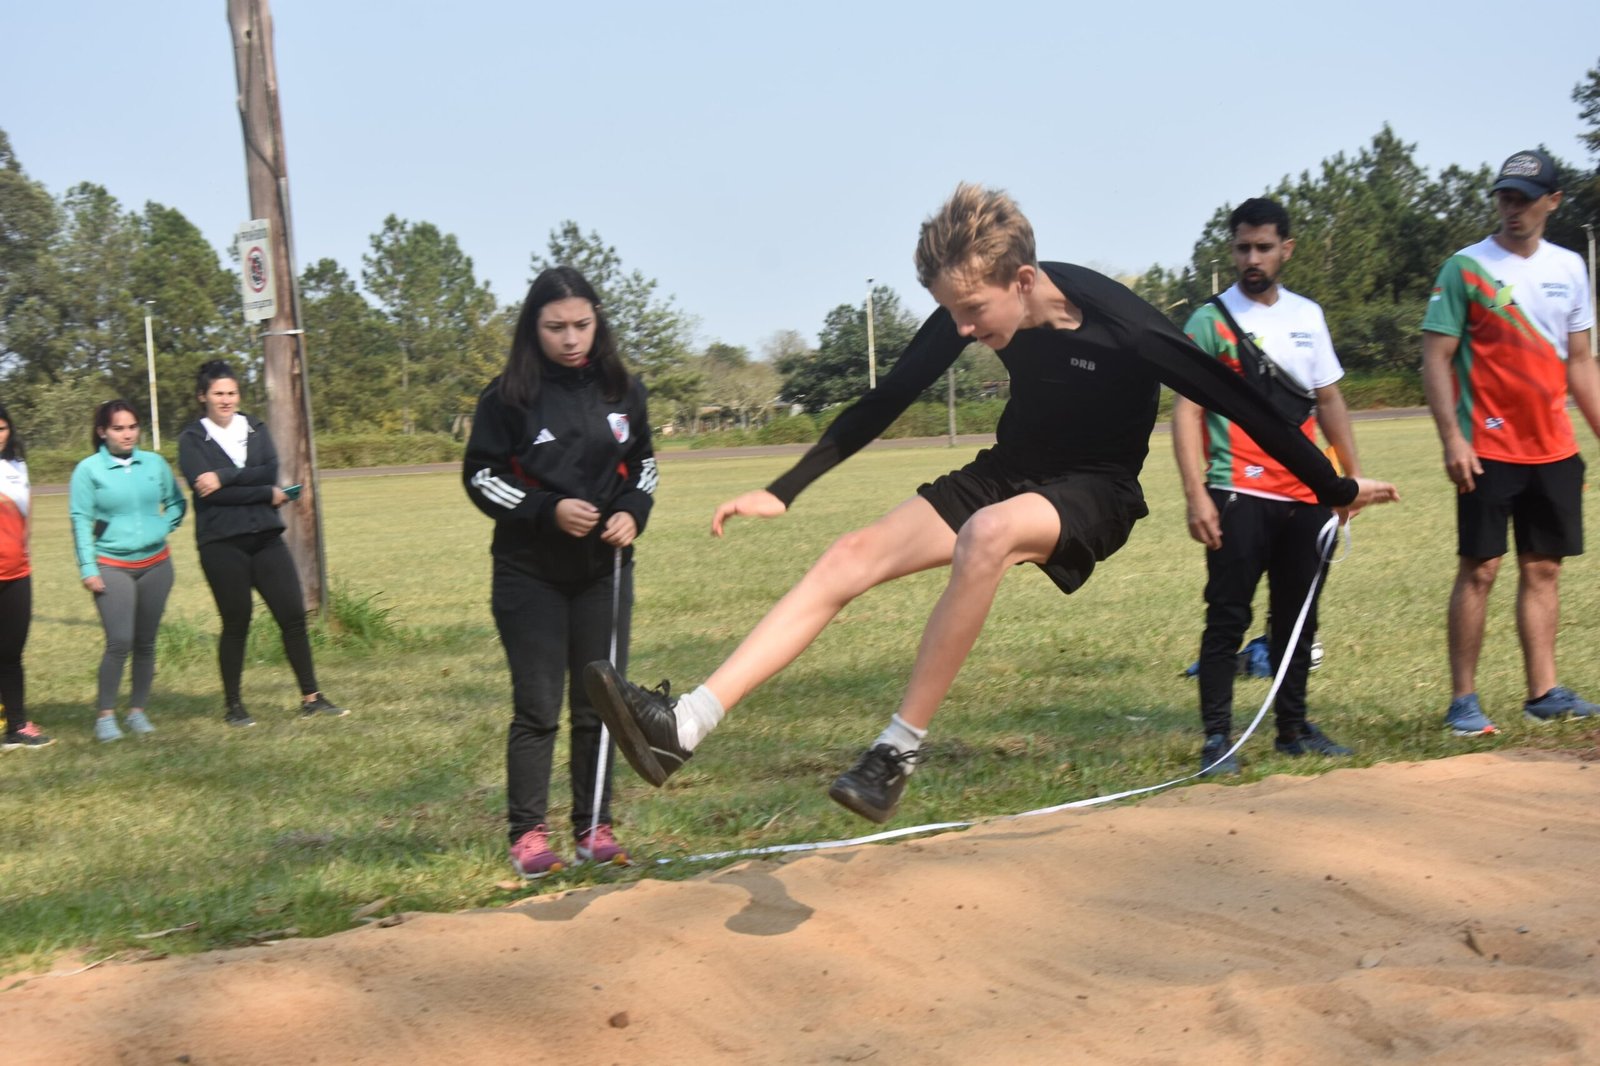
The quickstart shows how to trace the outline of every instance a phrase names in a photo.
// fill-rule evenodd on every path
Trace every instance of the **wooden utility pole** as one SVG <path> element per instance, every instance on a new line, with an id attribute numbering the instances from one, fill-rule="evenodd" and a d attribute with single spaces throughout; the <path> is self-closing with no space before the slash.
<path id="1" fill-rule="evenodd" d="M 310 396 L 293 248 L 287 174 L 268 0 L 228 0 L 228 19 L 232 34 L 247 171 L 251 219 L 268 219 L 276 296 L 276 315 L 264 322 L 264 373 L 268 407 L 267 422 L 279 456 L 279 485 L 302 485 L 301 496 L 281 509 L 287 527 L 285 537 L 297 566 L 308 611 L 326 608 L 326 585 L 319 506 L 319 490 L 310 415 Z"/>

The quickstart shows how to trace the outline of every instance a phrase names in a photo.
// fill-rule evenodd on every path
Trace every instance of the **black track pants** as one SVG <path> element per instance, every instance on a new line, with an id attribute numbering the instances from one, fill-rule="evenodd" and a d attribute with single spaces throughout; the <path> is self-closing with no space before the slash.
<path id="1" fill-rule="evenodd" d="M 613 572 L 584 581 L 554 582 L 537 579 L 496 561 L 492 589 L 492 610 L 509 663 L 513 693 L 513 714 L 507 741 L 507 791 L 510 840 L 547 821 L 554 749 L 565 689 L 569 697 L 571 724 L 569 769 L 574 829 L 586 831 L 594 814 L 594 787 L 599 758 L 600 721 L 585 692 L 582 674 L 587 663 L 610 658 L 613 621 Z M 631 560 L 621 571 L 617 619 L 617 668 L 625 674 L 633 592 L 633 569 Z M 615 759 L 608 754 L 607 770 L 598 821 L 611 824 L 611 769 Z"/>
<path id="2" fill-rule="evenodd" d="M 1203 731 L 1230 735 L 1237 654 L 1252 618 L 1252 600 L 1263 572 L 1269 580 L 1270 640 L 1272 662 L 1280 663 L 1292 629 L 1313 580 L 1325 568 L 1317 549 L 1317 535 L 1332 513 L 1319 505 L 1267 499 L 1221 489 L 1210 489 L 1220 515 L 1222 548 L 1207 552 L 1206 623 L 1201 642 L 1199 684 Z M 1274 706 L 1279 740 L 1288 741 L 1298 737 L 1306 720 L 1306 692 L 1311 643 L 1317 630 L 1317 604 L 1313 602 Z"/>
<path id="3" fill-rule="evenodd" d="M 0 706 L 4 707 L 7 731 L 15 732 L 27 724 L 23 654 L 31 624 L 31 575 L 9 580 L 0 580 Z"/>

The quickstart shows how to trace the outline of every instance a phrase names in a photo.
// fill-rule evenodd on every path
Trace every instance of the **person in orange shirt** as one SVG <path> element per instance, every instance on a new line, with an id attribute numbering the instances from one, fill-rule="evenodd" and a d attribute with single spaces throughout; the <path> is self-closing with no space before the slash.
<path id="1" fill-rule="evenodd" d="M 1483 639 L 1488 598 L 1506 550 L 1508 518 L 1516 536 L 1518 577 L 1516 616 L 1527 681 L 1526 718 L 1535 722 L 1600 715 L 1600 707 L 1558 683 L 1555 654 L 1561 561 L 1583 552 L 1582 493 L 1584 466 L 1566 407 L 1569 390 L 1591 430 L 1600 436 L 1600 373 L 1589 343 L 1595 316 L 1582 258 L 1543 239 L 1547 221 L 1563 201 L 1554 162 L 1543 150 L 1517 152 L 1504 162 L 1492 190 L 1501 222 L 1498 232 L 1450 257 L 1441 270 L 1423 321 L 1423 383 L 1444 451 L 1445 471 L 1457 488 L 1458 570 L 1449 604 L 1448 648 L 1453 693 L 1444 724 L 1458 737 L 1496 733 L 1476 693 L 1476 670 Z"/>
<path id="2" fill-rule="evenodd" d="M 30 511 L 30 488 L 23 442 L 6 408 L 0 404 L 0 716 L 4 717 L 4 737 L 0 751 L 47 746 L 54 742 L 28 719 L 25 700 L 25 678 L 22 659 L 31 623 L 31 568 L 28 551 Z"/>

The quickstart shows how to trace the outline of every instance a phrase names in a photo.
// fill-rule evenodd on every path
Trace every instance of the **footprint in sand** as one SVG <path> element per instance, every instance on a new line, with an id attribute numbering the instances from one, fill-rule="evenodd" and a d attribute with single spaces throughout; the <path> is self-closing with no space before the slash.
<path id="1" fill-rule="evenodd" d="M 774 936 L 791 932 L 811 917 L 813 909 L 792 899 L 782 882 L 769 874 L 746 868 L 712 878 L 714 883 L 736 885 L 749 893 L 751 898 L 744 908 L 725 923 L 727 930 L 747 935 Z"/>

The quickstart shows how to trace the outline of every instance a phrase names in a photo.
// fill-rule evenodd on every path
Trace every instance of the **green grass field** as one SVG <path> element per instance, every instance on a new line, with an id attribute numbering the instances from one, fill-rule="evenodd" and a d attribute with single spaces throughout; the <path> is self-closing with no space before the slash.
<path id="1" fill-rule="evenodd" d="M 387 899 L 373 914 L 475 907 L 614 878 L 693 876 L 694 864 L 579 871 L 508 888 L 503 813 L 503 744 L 510 685 L 487 609 L 490 523 L 469 505 L 453 475 L 330 480 L 324 486 L 330 575 L 338 590 L 386 614 L 392 633 L 364 642 L 330 637 L 317 650 L 321 684 L 354 714 L 341 720 L 299 722 L 292 677 L 261 609 L 244 695 L 260 726 L 240 732 L 224 728 L 214 657 L 215 616 L 186 525 L 174 540 L 178 584 L 169 607 L 151 716 L 160 731 L 151 739 L 95 744 L 90 703 L 103 635 L 72 560 L 64 496 L 36 500 L 34 626 L 27 659 L 32 716 L 59 744 L 0 757 L 0 973 L 37 967 L 68 951 L 92 958 L 236 945 L 281 935 L 319 936 L 358 924 L 357 909 Z M 1008 577 L 986 631 L 950 696 L 895 825 L 1003 814 L 1166 780 L 1192 769 L 1199 743 L 1194 683 L 1179 676 L 1195 655 L 1201 622 L 1202 548 L 1188 540 L 1167 437 L 1154 438 L 1145 483 L 1152 514 L 1080 594 L 1065 598 L 1031 566 Z M 1453 571 L 1453 502 L 1428 420 L 1360 423 L 1357 436 L 1369 471 L 1397 482 L 1405 500 L 1359 517 L 1350 554 L 1335 566 L 1322 612 L 1326 665 L 1311 678 L 1312 718 L 1357 750 L 1355 766 L 1505 747 L 1595 746 L 1596 732 L 1585 725 L 1525 726 L 1509 571 L 1494 599 L 1479 691 L 1505 732 L 1497 739 L 1457 741 L 1440 728 L 1447 695 L 1443 610 Z M 805 656 L 739 708 L 683 771 L 658 792 L 620 768 L 616 804 L 620 835 L 644 859 L 861 834 L 872 828 L 828 802 L 824 792 L 891 714 L 943 576 L 934 572 L 875 590 L 851 605 Z M 932 449 L 864 453 L 811 489 L 785 519 L 739 525 L 721 542 L 706 535 L 715 502 L 774 477 L 791 459 L 667 460 L 654 518 L 639 548 L 633 679 L 697 684 L 836 535 L 876 516 L 969 453 Z M 1565 570 L 1561 657 L 1564 683 L 1598 694 L 1596 564 L 1585 556 Z M 1246 747 L 1244 782 L 1275 773 L 1316 773 L 1335 764 L 1274 756 L 1269 727 Z M 1240 682 L 1240 725 L 1265 693 L 1265 682 Z M 566 831 L 565 769 L 558 771 L 552 821 Z M 193 924 L 192 930 L 149 941 L 138 935 Z"/>

